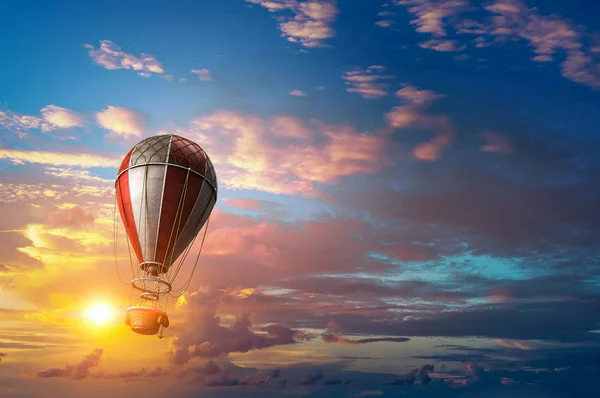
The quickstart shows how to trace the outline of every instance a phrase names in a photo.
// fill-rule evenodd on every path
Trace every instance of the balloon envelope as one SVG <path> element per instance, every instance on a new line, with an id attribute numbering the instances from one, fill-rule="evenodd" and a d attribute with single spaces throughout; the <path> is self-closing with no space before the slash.
<path id="1" fill-rule="evenodd" d="M 213 165 L 205 151 L 197 144 L 185 138 L 175 135 L 160 135 L 145 139 L 132 148 L 122 161 L 116 183 L 116 192 L 119 211 L 129 239 L 139 263 L 149 262 L 162 264 L 159 268 L 159 273 L 165 273 L 196 236 L 206 222 L 215 204 L 217 195 L 217 179 Z"/>

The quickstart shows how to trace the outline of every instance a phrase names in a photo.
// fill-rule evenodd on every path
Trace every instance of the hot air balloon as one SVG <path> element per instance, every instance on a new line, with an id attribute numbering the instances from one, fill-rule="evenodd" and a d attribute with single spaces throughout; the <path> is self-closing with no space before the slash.
<path id="1" fill-rule="evenodd" d="M 168 299 L 178 292 L 185 292 L 193 276 L 208 227 L 208 221 L 217 199 L 217 179 L 214 167 L 208 155 L 199 145 L 183 137 L 175 135 L 157 135 L 141 141 L 128 152 L 121 163 L 115 183 L 116 193 L 116 203 L 127 235 L 131 261 L 134 251 L 137 265 L 132 264 L 132 275 L 131 286 L 139 293 L 139 297 L 133 305 L 126 310 L 125 322 L 133 332 L 144 335 L 155 335 L 170 325 L 166 309 Z M 204 225 L 205 227 L 199 252 L 193 267 L 182 287 L 175 290 L 174 284 L 193 243 Z"/>

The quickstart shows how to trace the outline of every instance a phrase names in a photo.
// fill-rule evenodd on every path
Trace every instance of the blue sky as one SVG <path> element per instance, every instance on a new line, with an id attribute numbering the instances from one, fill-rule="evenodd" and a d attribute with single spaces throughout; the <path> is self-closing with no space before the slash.
<path id="1" fill-rule="evenodd" d="M 127 385 L 131 396 L 147 393 L 145 381 L 188 379 L 192 383 L 177 390 L 180 394 L 233 394 L 328 396 L 487 394 L 541 396 L 595 395 L 597 364 L 600 297 L 598 237 L 600 114 L 600 4 L 591 1 L 331 0 L 111 1 L 99 2 L 55 1 L 5 1 L 0 7 L 0 122 L 0 314 L 8 321 L 0 327 L 0 364 L 9 376 L 0 376 L 0 395 L 31 397 L 65 388 L 58 379 L 71 379 L 72 394 L 94 385 L 100 395 Z M 219 180 L 219 196 L 201 265 L 185 301 L 169 309 L 174 323 L 166 338 L 135 360 L 128 356 L 144 345 L 121 324 L 120 313 L 132 300 L 113 273 L 113 183 L 120 160 L 140 140 L 158 134 L 180 134 L 200 144 L 212 158 Z M 80 319 L 92 299 L 113 305 L 116 321 L 96 331 Z M 161 370 L 140 371 L 148 359 Z M 219 355 L 208 355 L 198 347 L 208 346 Z M 281 379 L 269 375 L 276 368 L 281 369 Z"/>

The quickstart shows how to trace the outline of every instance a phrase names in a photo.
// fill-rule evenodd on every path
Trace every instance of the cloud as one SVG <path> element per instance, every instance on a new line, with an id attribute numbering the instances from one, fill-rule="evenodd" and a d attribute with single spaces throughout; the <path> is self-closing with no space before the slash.
<path id="1" fill-rule="evenodd" d="M 63 179 L 71 179 L 83 182 L 99 183 L 105 185 L 112 184 L 115 182 L 111 179 L 107 179 L 94 175 L 88 170 L 75 169 L 71 167 L 63 167 L 45 166 L 44 169 L 44 174 Z"/>
<path id="2" fill-rule="evenodd" d="M 386 68 L 379 65 L 372 65 L 365 70 L 361 69 L 357 69 L 350 71 L 346 71 L 342 77 L 346 82 L 345 84 L 349 86 L 345 91 L 359 93 L 363 98 L 372 99 L 381 98 L 387 96 L 388 94 L 387 90 L 388 84 L 382 83 L 381 80 L 395 78 L 395 75 L 382 75 Z"/>
<path id="3" fill-rule="evenodd" d="M 80 206 L 75 206 L 75 207 L 60 209 L 48 215 L 49 226 L 57 228 L 77 228 L 83 226 L 88 226 L 94 223 L 94 216 L 90 213 Z"/>
<path id="4" fill-rule="evenodd" d="M 210 72 L 208 69 L 192 69 L 191 72 L 192 73 L 196 75 L 200 81 L 211 81 L 213 80 Z"/>
<path id="5" fill-rule="evenodd" d="M 275 324 L 259 328 L 260 334 L 256 333 L 251 330 L 250 320 L 248 315 L 237 317 L 230 327 L 222 326 L 220 318 L 216 314 L 217 302 L 215 298 L 195 293 L 188 298 L 188 316 L 186 320 L 184 331 L 174 338 L 171 345 L 170 362 L 177 364 L 185 364 L 193 357 L 210 358 L 237 352 L 247 352 L 251 350 L 267 348 L 271 346 L 293 344 L 307 337 L 303 332 Z"/>
<path id="6" fill-rule="evenodd" d="M 210 115 L 192 120 L 190 130 L 174 132 L 204 143 L 210 150 L 211 159 L 219 170 L 220 179 L 228 189 L 253 189 L 273 193 L 299 194 L 312 195 L 316 183 L 335 184 L 343 177 L 358 174 L 372 174 L 392 165 L 394 161 L 388 151 L 392 149 L 392 144 L 387 137 L 381 135 L 362 133 L 349 126 L 334 126 L 315 121 L 307 125 L 297 118 L 288 116 L 277 116 L 266 119 L 227 111 L 219 111 Z"/>
<path id="7" fill-rule="evenodd" d="M 423 48 L 443 52 L 457 52 L 466 49 L 466 45 L 459 45 L 457 41 L 455 40 L 436 39 L 432 39 L 425 42 L 420 43 L 420 47 Z"/>
<path id="8" fill-rule="evenodd" d="M 445 0 L 441 1 L 425 0 L 397 0 L 395 4 L 407 6 L 408 11 L 416 17 L 410 23 L 416 26 L 416 31 L 431 36 L 430 40 L 421 43 L 421 47 L 439 51 L 455 51 L 464 49 L 467 44 L 460 44 L 455 40 L 445 39 L 449 34 L 468 35 L 478 35 L 473 42 L 476 48 L 488 47 L 523 40 L 528 43 L 535 55 L 530 59 L 536 62 L 552 62 L 557 53 L 564 53 L 565 57 L 561 64 L 561 72 L 564 77 L 574 82 L 596 88 L 600 86 L 600 59 L 593 46 L 587 44 L 583 28 L 578 28 L 565 19 L 555 15 L 541 15 L 537 8 L 529 8 L 521 0 L 496 0 L 490 3 L 474 6 L 469 1 L 459 0 Z M 483 11 L 483 17 L 476 20 L 467 18 L 463 14 L 477 8 Z"/>
<path id="9" fill-rule="evenodd" d="M 514 148 L 510 140 L 506 137 L 502 135 L 490 132 L 486 132 L 481 134 L 482 139 L 486 142 L 480 147 L 481 151 L 486 152 L 490 152 L 508 155 L 514 153 Z"/>
<path id="10" fill-rule="evenodd" d="M 452 142 L 454 131 L 453 125 L 449 118 L 443 115 L 427 115 L 425 112 L 429 107 L 432 101 L 444 97 L 429 90 L 420 90 L 410 85 L 406 85 L 395 94 L 401 100 L 403 104 L 394 108 L 385 115 L 390 127 L 394 129 L 399 129 L 411 127 L 422 129 L 432 129 L 436 131 L 436 135 L 428 141 L 420 144 L 414 148 L 412 153 L 415 158 L 424 161 L 432 161 L 440 158 L 444 150 L 448 148 Z"/>
<path id="11" fill-rule="evenodd" d="M 291 96 L 303 97 L 307 97 L 309 96 L 308 93 L 304 92 L 300 90 L 292 90 L 290 93 Z"/>
<path id="12" fill-rule="evenodd" d="M 385 28 L 386 28 L 391 26 L 393 22 L 389 20 L 379 20 L 381 21 L 377 21 L 376 20 L 375 25 Z"/>
<path id="13" fill-rule="evenodd" d="M 2 352 L 0 352 L 0 363 L 2 360 L 2 358 L 6 356 L 6 353 Z"/>
<path id="14" fill-rule="evenodd" d="M 311 372 L 305 375 L 305 376 L 300 382 L 301 385 L 312 385 L 317 383 L 323 378 L 323 374 L 320 372 Z"/>
<path id="15" fill-rule="evenodd" d="M 59 129 L 66 129 L 76 127 L 81 127 L 85 124 L 83 118 L 71 110 L 53 105 L 48 105 L 40 110 L 42 117 L 22 115 L 9 110 L 0 110 L 0 128 L 15 132 L 22 138 L 28 130 L 38 130 L 45 133 Z"/>
<path id="16" fill-rule="evenodd" d="M 246 2 L 260 5 L 266 8 L 271 12 L 291 11 L 294 15 L 292 18 L 288 17 L 282 17 L 278 18 L 280 31 L 287 40 L 294 43 L 298 43 L 305 47 L 323 47 L 325 40 L 330 38 L 335 35 L 332 25 L 339 11 L 336 6 L 334 1 L 326 0 L 314 0 L 303 2 L 295 0 L 246 0 Z"/>
<path id="17" fill-rule="evenodd" d="M 411 340 L 409 338 L 399 337 L 386 337 L 374 338 L 352 339 L 348 339 L 332 333 L 323 334 L 322 338 L 325 343 L 338 343 L 354 345 L 361 344 L 365 344 L 379 342 L 406 342 Z"/>
<path id="18" fill-rule="evenodd" d="M 448 19 L 453 17 L 460 13 L 468 7 L 469 2 L 461 0 L 444 0 L 437 2 L 430 0 L 397 0 L 395 4 L 407 6 L 410 13 L 417 17 L 409 23 L 416 26 L 417 32 L 430 34 L 434 36 L 441 37 L 447 36 L 447 32 L 446 27 Z"/>
<path id="19" fill-rule="evenodd" d="M 41 113 L 43 117 L 46 121 L 52 125 L 62 129 L 77 127 L 82 127 L 84 123 L 83 119 L 74 112 L 68 109 L 60 107 L 53 105 L 49 105 L 41 109 Z"/>
<path id="20" fill-rule="evenodd" d="M 126 371 L 113 373 L 96 373 L 90 376 L 99 379 L 119 379 L 127 381 L 140 380 L 148 379 L 151 380 L 163 378 L 166 376 L 170 375 L 171 372 L 159 365 L 151 369 L 145 367 L 135 370 Z"/>
<path id="21" fill-rule="evenodd" d="M 127 139 L 133 137 L 141 137 L 144 131 L 144 120 L 143 116 L 136 112 L 127 108 L 113 106 L 109 106 L 102 111 L 96 113 L 96 121 L 100 127 L 109 131 L 115 135 Z"/>
<path id="22" fill-rule="evenodd" d="M 110 70 L 123 69 L 129 69 L 137 71 L 142 76 L 147 77 L 151 74 L 161 74 L 165 72 L 162 64 L 151 55 L 141 53 L 139 58 L 133 55 L 126 53 L 118 46 L 113 42 L 109 40 L 100 40 L 100 46 L 96 49 L 92 44 L 85 44 L 84 47 L 88 49 L 88 54 L 96 64 Z"/>
<path id="23" fill-rule="evenodd" d="M 81 153 L 77 154 L 61 152 L 41 151 L 21 150 L 4 148 L 0 148 L 0 159 L 7 159 L 11 161 L 15 164 L 21 165 L 27 163 L 41 164 L 57 166 L 70 166 L 87 168 L 91 167 L 108 168 L 118 167 L 120 160 L 115 156 L 113 157 L 100 154 L 86 153 Z"/>
<path id="24" fill-rule="evenodd" d="M 383 28 L 387 28 L 393 25 L 394 21 L 390 19 L 398 14 L 394 13 L 396 12 L 388 11 L 382 11 L 378 13 L 378 16 L 384 18 L 375 22 L 375 25 L 379 26 Z M 388 7 L 390 5 L 388 4 L 384 4 L 384 7 Z"/>
<path id="25" fill-rule="evenodd" d="M 68 365 L 63 368 L 54 368 L 38 371 L 35 375 L 40 378 L 71 378 L 76 380 L 83 379 L 89 376 L 91 369 L 97 366 L 104 351 L 103 349 L 95 349 L 78 363 L 73 365 Z"/>

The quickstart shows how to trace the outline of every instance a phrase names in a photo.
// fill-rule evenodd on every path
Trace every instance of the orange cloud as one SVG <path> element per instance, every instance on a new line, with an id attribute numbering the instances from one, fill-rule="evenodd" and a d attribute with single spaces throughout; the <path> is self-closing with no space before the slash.
<path id="1" fill-rule="evenodd" d="M 125 138 L 135 137 L 139 137 L 143 134 L 144 128 L 144 119 L 142 115 L 132 110 L 122 107 L 109 106 L 104 110 L 96 113 L 96 120 L 99 126 L 109 131 L 115 135 Z"/>
<path id="2" fill-rule="evenodd" d="M 41 112 L 45 120 L 52 125 L 56 126 L 58 128 L 63 128 L 82 127 L 84 122 L 83 119 L 74 112 L 68 109 L 60 107 L 53 105 L 49 105 L 43 108 L 42 108 Z"/>
<path id="3" fill-rule="evenodd" d="M 527 351 L 531 350 L 535 348 L 534 344 L 530 342 L 524 341 L 513 340 L 495 339 L 495 342 L 500 345 L 506 347 L 511 348 L 515 348 Z"/>

